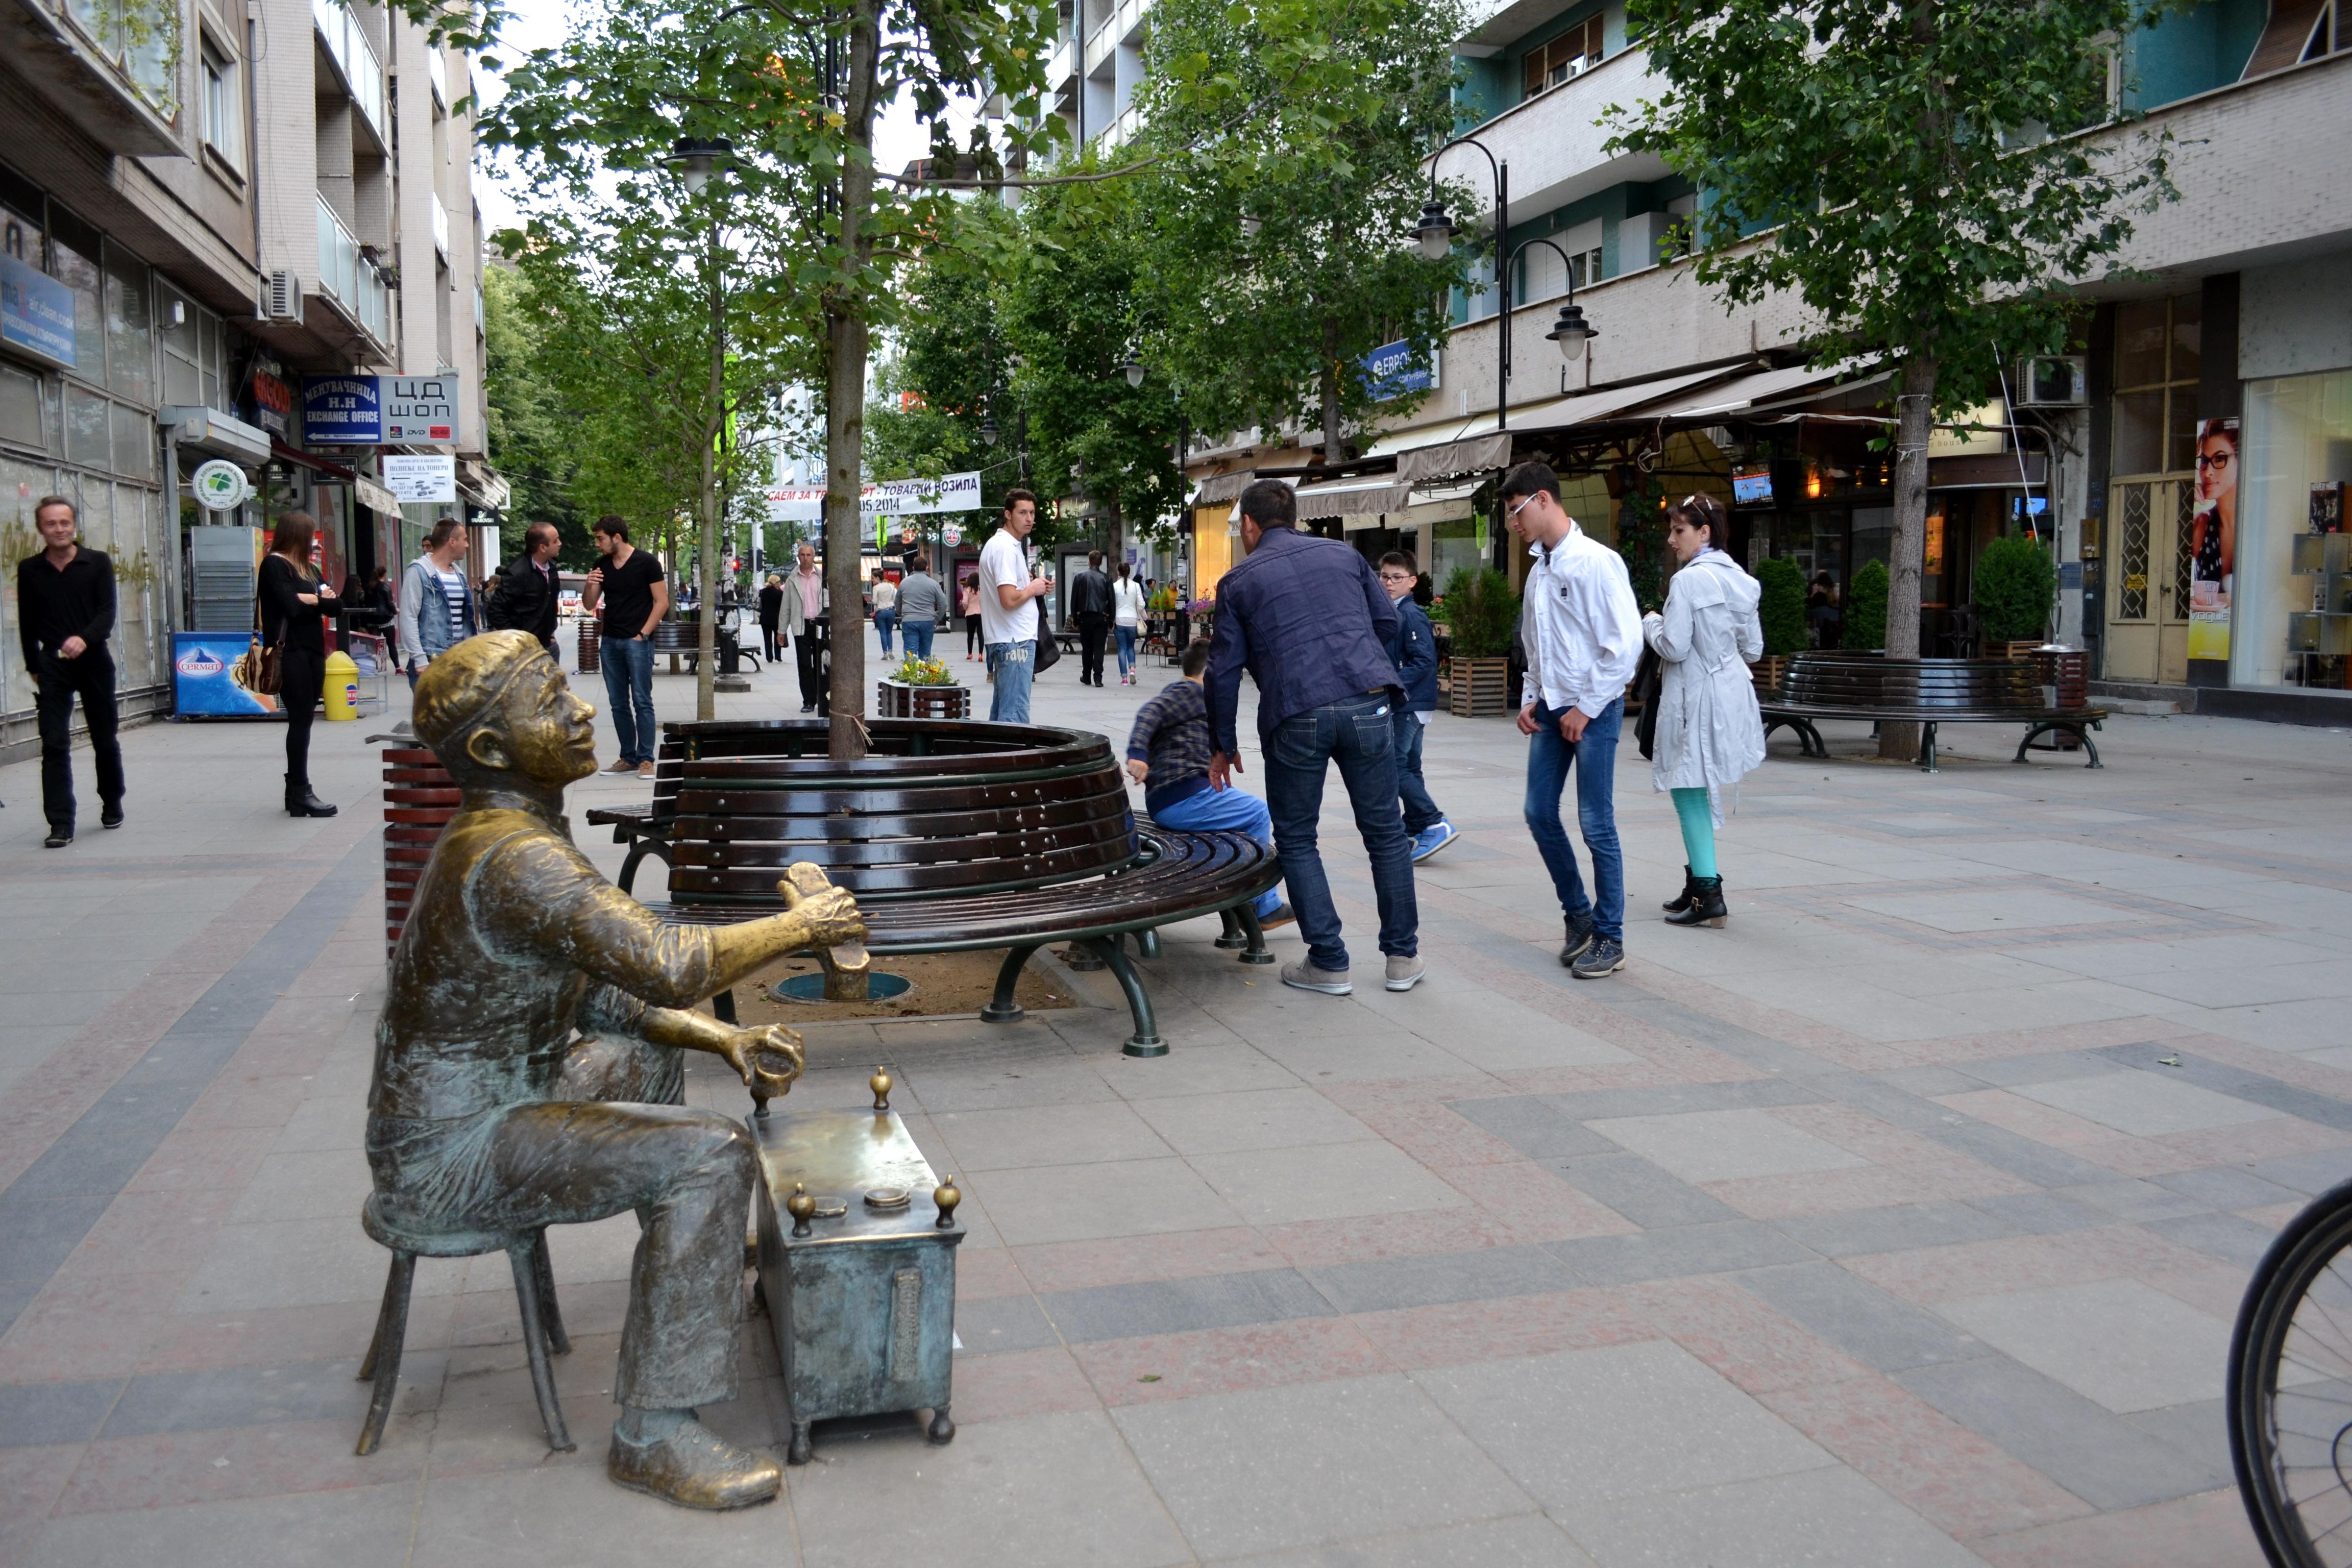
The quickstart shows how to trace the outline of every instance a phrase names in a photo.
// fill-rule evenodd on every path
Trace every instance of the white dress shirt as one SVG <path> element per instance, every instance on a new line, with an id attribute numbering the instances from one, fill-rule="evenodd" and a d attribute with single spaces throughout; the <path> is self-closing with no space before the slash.
<path id="1" fill-rule="evenodd" d="M 1538 541 L 1530 544 L 1531 563 L 1525 588 L 1523 618 L 1530 690 L 1549 709 L 1561 713 L 1572 707 L 1595 717 L 1622 697 L 1636 668 L 1643 642 L 1642 619 L 1623 560 L 1615 550 L 1592 539 L 1572 521 L 1566 536 L 1549 552 Z"/>

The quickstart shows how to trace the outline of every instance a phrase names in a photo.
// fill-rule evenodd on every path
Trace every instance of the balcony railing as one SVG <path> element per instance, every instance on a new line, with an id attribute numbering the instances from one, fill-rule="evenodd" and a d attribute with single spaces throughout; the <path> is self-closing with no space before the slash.
<path id="1" fill-rule="evenodd" d="M 356 16 L 337 0 L 311 0 L 314 23 L 321 42 L 340 75 L 344 87 L 381 145 L 389 148 L 385 99 L 385 80 L 383 69 Z"/>
<path id="2" fill-rule="evenodd" d="M 361 247 L 327 201 L 321 196 L 316 202 L 320 289 L 383 346 L 392 347 L 390 293 L 373 265 L 362 254 Z"/>

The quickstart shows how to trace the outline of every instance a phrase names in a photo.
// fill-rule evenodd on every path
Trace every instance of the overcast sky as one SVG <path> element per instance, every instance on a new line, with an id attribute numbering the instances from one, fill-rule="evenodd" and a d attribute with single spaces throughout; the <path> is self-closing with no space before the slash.
<path id="1" fill-rule="evenodd" d="M 572 0 L 509 0 L 509 17 L 501 32 L 497 58 L 516 60 L 532 49 L 558 45 L 568 33 L 571 15 L 578 8 Z M 895 171 L 928 152 L 928 140 L 904 94 L 886 112 L 876 132 L 876 163 L 881 170 Z M 520 215 L 509 188 L 498 178 L 500 162 L 485 153 L 479 158 L 477 191 L 488 232 L 520 225 Z M 479 72 L 476 88 L 485 101 L 495 101 L 500 90 L 497 78 Z M 966 105 L 966 113 L 950 115 L 961 132 L 972 118 Z"/>

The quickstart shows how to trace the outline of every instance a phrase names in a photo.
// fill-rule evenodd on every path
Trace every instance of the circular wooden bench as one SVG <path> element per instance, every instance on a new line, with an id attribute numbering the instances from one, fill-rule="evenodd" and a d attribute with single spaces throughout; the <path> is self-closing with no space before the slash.
<path id="1" fill-rule="evenodd" d="M 811 861 L 855 895 L 870 928 L 866 949 L 878 954 L 1007 949 L 986 1018 L 1003 1022 L 1022 1015 L 1013 994 L 1021 969 L 1041 945 L 1067 941 L 1094 954 L 1117 976 L 1135 1018 L 1129 1055 L 1163 1055 L 1147 990 L 1124 945 L 1131 934 L 1140 956 L 1156 955 L 1158 926 L 1215 912 L 1226 921 L 1218 943 L 1251 963 L 1272 963 L 1250 905 L 1280 874 L 1272 850 L 1236 832 L 1182 832 L 1135 822 L 1119 759 L 1100 734 L 1024 724 L 872 720 L 872 754 L 850 763 L 830 761 L 822 721 L 667 722 L 650 806 L 593 809 L 585 817 L 630 847 L 619 884 L 626 890 L 648 853 L 669 865 L 669 900 L 650 907 L 678 922 L 714 923 L 753 918 L 781 907 L 776 884 L 793 864 Z"/>
<path id="2" fill-rule="evenodd" d="M 1919 764 L 1924 771 L 1937 772 L 1936 735 L 1938 725 L 1951 723 L 2022 723 L 2027 729 L 2012 761 L 2023 763 L 2032 740 L 2050 731 L 2071 733 L 2088 753 L 2087 767 L 2103 766 L 2087 731 L 2100 728 L 2107 710 L 2085 706 L 2053 706 L 2046 700 L 2037 665 L 2004 659 L 1895 658 L 1857 654 L 1802 653 L 1793 656 L 1778 687 L 1762 696 L 1759 705 L 1767 734 L 1785 725 L 1798 735 L 1804 756 L 1824 758 L 1829 754 L 1815 725 L 1817 721 L 1835 719 L 1917 722 L 1923 725 Z"/>

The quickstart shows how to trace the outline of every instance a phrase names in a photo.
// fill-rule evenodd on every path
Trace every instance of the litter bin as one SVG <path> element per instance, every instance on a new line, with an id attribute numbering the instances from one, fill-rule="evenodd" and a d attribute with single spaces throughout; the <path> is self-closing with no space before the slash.
<path id="1" fill-rule="evenodd" d="M 359 717 L 358 706 L 360 672 L 356 662 L 340 648 L 328 656 L 324 664 L 324 700 L 327 718 L 331 721 L 351 721 Z"/>

